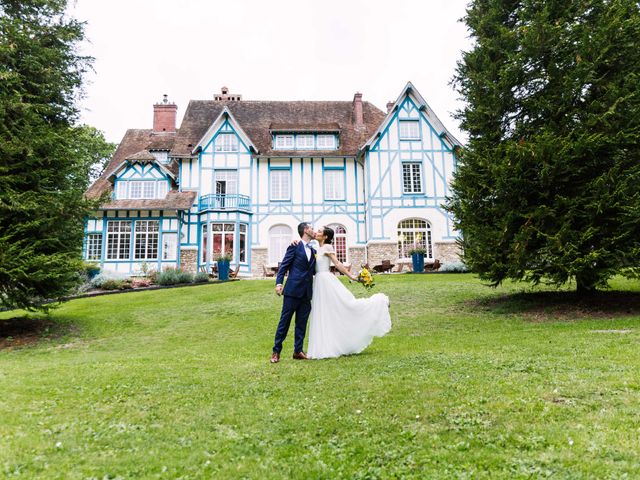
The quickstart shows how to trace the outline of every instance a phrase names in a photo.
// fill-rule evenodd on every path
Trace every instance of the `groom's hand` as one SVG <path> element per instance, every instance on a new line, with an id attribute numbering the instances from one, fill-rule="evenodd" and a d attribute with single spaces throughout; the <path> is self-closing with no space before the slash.
<path id="1" fill-rule="evenodd" d="M 277 285 L 275 288 L 275 293 L 279 296 L 281 296 L 282 295 L 283 287 L 282 285 Z"/>

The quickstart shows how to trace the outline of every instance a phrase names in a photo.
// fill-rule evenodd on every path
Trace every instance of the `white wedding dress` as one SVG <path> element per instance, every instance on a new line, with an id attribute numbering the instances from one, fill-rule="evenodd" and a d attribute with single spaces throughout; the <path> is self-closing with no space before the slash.
<path id="1" fill-rule="evenodd" d="M 362 352 L 371 342 L 374 337 L 385 335 L 391 328 L 388 297 L 381 293 L 377 293 L 368 298 L 356 299 L 353 295 L 330 270 L 331 260 L 325 252 L 333 252 L 332 245 L 324 245 L 317 250 L 316 271 L 313 283 L 312 307 L 308 347 L 308 355 L 313 359 L 329 358 Z"/>

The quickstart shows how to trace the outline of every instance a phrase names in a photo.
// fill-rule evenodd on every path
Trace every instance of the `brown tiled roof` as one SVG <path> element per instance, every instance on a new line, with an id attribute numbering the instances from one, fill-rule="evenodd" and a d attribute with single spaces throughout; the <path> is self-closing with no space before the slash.
<path id="1" fill-rule="evenodd" d="M 176 135 L 163 133 L 159 134 L 154 133 L 149 129 L 128 129 L 102 175 L 90 186 L 86 193 L 87 198 L 99 198 L 103 193 L 112 191 L 112 183 L 108 180 L 112 173 L 127 159 L 142 151 L 149 150 L 168 150 L 172 148 Z M 172 161 L 165 167 L 177 176 L 179 169 L 177 162 Z"/>
<path id="2" fill-rule="evenodd" d="M 143 150 L 131 155 L 126 157 L 125 160 L 144 162 L 153 162 L 155 161 L 155 157 L 147 150 Z"/>
<path id="3" fill-rule="evenodd" d="M 364 125 L 358 128 L 353 122 L 352 101 L 225 101 L 203 100 L 191 100 L 188 106 L 170 155 L 188 156 L 224 108 L 226 106 L 262 155 L 286 156 L 293 155 L 356 155 L 359 149 L 375 131 L 385 118 L 385 114 L 368 102 L 363 102 Z M 315 125 L 322 127 L 338 125 L 340 130 L 339 149 L 326 151 L 285 152 L 278 150 L 272 150 L 272 141 L 270 129 L 274 125 L 299 126 L 311 127 Z"/>
<path id="4" fill-rule="evenodd" d="M 158 199 L 114 200 L 100 207 L 101 210 L 189 210 L 194 202 L 197 192 L 184 192 L 170 191 L 164 199 Z"/>

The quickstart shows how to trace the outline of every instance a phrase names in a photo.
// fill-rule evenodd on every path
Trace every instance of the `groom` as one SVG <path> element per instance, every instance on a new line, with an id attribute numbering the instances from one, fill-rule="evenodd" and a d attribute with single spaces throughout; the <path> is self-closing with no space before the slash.
<path id="1" fill-rule="evenodd" d="M 289 246 L 281 263 L 276 278 L 276 295 L 284 295 L 284 299 L 279 323 L 276 331 L 271 363 L 279 363 L 282 345 L 287 335 L 294 312 L 296 316 L 295 325 L 295 338 L 293 359 L 304 360 L 309 359 L 303 351 L 303 345 L 309 314 L 311 310 L 311 305 L 313 278 L 315 271 L 315 257 L 316 251 L 308 244 L 314 237 L 312 225 L 306 222 L 298 224 L 298 230 L 301 240 L 298 244 Z M 288 272 L 287 281 L 283 289 L 284 275 Z"/>

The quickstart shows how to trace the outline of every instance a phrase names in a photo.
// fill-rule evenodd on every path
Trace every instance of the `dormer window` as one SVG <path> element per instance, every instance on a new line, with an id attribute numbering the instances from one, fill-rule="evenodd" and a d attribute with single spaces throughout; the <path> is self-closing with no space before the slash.
<path id="1" fill-rule="evenodd" d="M 153 155 L 159 163 L 164 164 L 164 165 L 168 164 L 170 159 L 169 158 L 168 151 L 163 151 L 160 150 L 156 151 L 150 151 L 151 155 Z"/>
<path id="2" fill-rule="evenodd" d="M 275 142 L 275 149 L 294 149 L 294 134 L 280 134 L 276 135 Z"/>
<path id="3" fill-rule="evenodd" d="M 160 199 L 165 197 L 168 192 L 168 185 L 166 181 L 144 180 L 119 180 L 116 184 L 116 199 L 120 200 L 125 199 Z"/>
<path id="4" fill-rule="evenodd" d="M 319 134 L 317 137 L 317 150 L 326 150 L 337 149 L 336 144 L 337 144 L 335 135 L 327 134 Z"/>
<path id="5" fill-rule="evenodd" d="M 238 151 L 239 147 L 238 138 L 234 133 L 222 133 L 217 136 L 215 143 L 215 151 L 220 152 L 234 152 Z"/>
<path id="6" fill-rule="evenodd" d="M 314 145 L 314 136 L 310 134 L 298 134 L 296 137 L 296 147 L 299 149 L 313 149 Z"/>

